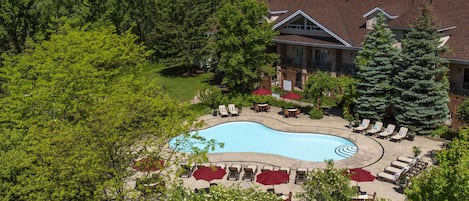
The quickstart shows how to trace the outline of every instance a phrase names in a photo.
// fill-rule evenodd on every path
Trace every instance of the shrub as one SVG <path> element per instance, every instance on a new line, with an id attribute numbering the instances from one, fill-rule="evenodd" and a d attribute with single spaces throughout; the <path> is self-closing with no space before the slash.
<path id="1" fill-rule="evenodd" d="M 315 108 L 313 108 L 309 113 L 311 119 L 322 119 L 324 115 L 322 110 L 319 110 Z"/>
<path id="2" fill-rule="evenodd" d="M 432 132 L 432 136 L 439 136 L 441 138 L 448 139 L 452 139 L 458 136 L 458 133 L 452 130 L 449 126 L 445 125 L 443 125 L 436 129 Z"/>
<path id="3" fill-rule="evenodd" d="M 201 104 L 208 106 L 212 108 L 215 108 L 218 103 L 218 99 L 221 95 L 221 90 L 217 88 L 212 86 L 209 86 L 199 90 L 197 96 Z"/>

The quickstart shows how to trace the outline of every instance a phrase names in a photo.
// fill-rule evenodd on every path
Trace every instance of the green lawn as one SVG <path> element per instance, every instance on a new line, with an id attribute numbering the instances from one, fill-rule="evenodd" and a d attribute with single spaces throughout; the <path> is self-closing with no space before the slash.
<path id="1" fill-rule="evenodd" d="M 183 76 L 176 73 L 172 74 L 165 72 L 169 70 L 160 64 L 151 63 L 144 67 L 144 75 L 148 76 L 148 78 L 155 79 L 159 82 L 168 95 L 178 100 L 183 101 L 188 101 L 192 99 L 196 95 L 197 91 L 205 86 L 209 85 L 209 81 L 213 78 L 213 73 L 208 73 L 200 74 L 193 76 Z"/>

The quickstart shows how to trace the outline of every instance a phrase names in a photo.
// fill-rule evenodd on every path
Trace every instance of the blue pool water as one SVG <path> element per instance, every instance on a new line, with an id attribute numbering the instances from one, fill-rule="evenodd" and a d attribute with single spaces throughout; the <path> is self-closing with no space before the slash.
<path id="1" fill-rule="evenodd" d="M 213 151 L 208 152 L 211 153 L 240 152 L 253 152 L 258 153 L 273 154 L 296 159 L 315 162 L 323 162 L 327 159 L 338 160 L 344 159 L 353 156 L 357 151 L 357 146 L 347 139 L 330 135 L 305 133 L 293 133 L 274 130 L 258 123 L 250 122 L 231 122 L 218 125 L 203 130 L 197 131 L 199 135 L 207 139 L 214 139 L 218 142 L 225 143 L 223 148 L 218 147 Z M 170 141 L 172 148 L 177 138 Z M 199 148 L 203 148 L 201 144 Z"/>

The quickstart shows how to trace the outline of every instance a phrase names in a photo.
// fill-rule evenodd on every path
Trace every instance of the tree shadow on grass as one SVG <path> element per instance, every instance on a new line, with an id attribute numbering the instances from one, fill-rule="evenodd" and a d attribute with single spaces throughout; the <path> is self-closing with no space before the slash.
<path id="1" fill-rule="evenodd" d="M 193 66 L 171 66 L 161 69 L 159 72 L 162 76 L 167 77 L 195 77 L 208 72 L 207 69 L 201 68 L 202 67 L 191 65 Z"/>

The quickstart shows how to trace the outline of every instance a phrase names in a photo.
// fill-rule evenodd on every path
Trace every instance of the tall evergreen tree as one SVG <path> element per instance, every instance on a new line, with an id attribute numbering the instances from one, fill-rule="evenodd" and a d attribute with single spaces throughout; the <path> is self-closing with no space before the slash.
<path id="1" fill-rule="evenodd" d="M 251 91 L 255 82 L 261 81 L 262 74 L 272 75 L 274 71 L 270 65 L 275 62 L 278 57 L 277 53 L 271 53 L 267 52 L 267 48 L 272 44 L 272 39 L 276 34 L 271 25 L 264 19 L 268 14 L 267 4 L 252 0 L 236 0 L 226 2 L 220 10 L 218 16 L 219 25 L 217 34 L 217 49 L 219 57 L 218 69 L 223 72 L 225 76 L 222 83 L 227 85 L 231 91 L 247 92 Z"/>
<path id="2" fill-rule="evenodd" d="M 166 62 L 169 66 L 180 67 L 184 67 L 186 72 L 190 72 L 193 66 L 195 61 L 199 61 L 204 57 L 205 51 L 209 38 L 207 33 L 213 29 L 212 25 L 214 20 L 215 15 L 216 1 L 206 0 L 163 0 L 158 2 L 158 12 L 157 17 L 159 18 L 154 31 L 150 34 L 150 38 L 147 44 L 156 50 L 156 57 Z"/>
<path id="3" fill-rule="evenodd" d="M 392 31 L 387 27 L 385 15 L 379 13 L 376 18 L 376 22 L 373 26 L 374 30 L 366 34 L 364 43 L 363 44 L 363 49 L 358 52 L 356 62 L 358 70 L 357 96 L 356 107 L 356 111 L 360 116 L 362 118 L 366 118 L 374 120 L 382 120 L 385 115 L 388 108 L 391 104 L 392 78 L 396 67 L 395 62 L 398 56 L 396 48 L 392 46 L 397 42 L 393 37 Z"/>
<path id="4" fill-rule="evenodd" d="M 437 29 L 433 23 L 429 8 L 426 4 L 421 10 L 421 14 L 414 24 L 413 28 L 402 42 L 402 64 L 399 69 L 395 81 L 397 96 L 395 100 L 396 120 L 400 126 L 407 126 L 412 131 L 417 134 L 430 134 L 433 129 L 444 123 L 448 116 L 449 111 L 448 106 L 449 99 L 448 94 L 449 86 L 446 74 L 449 70 L 444 64 L 445 60 L 438 56 L 445 50 L 441 47 L 440 36 L 437 32 Z"/>

